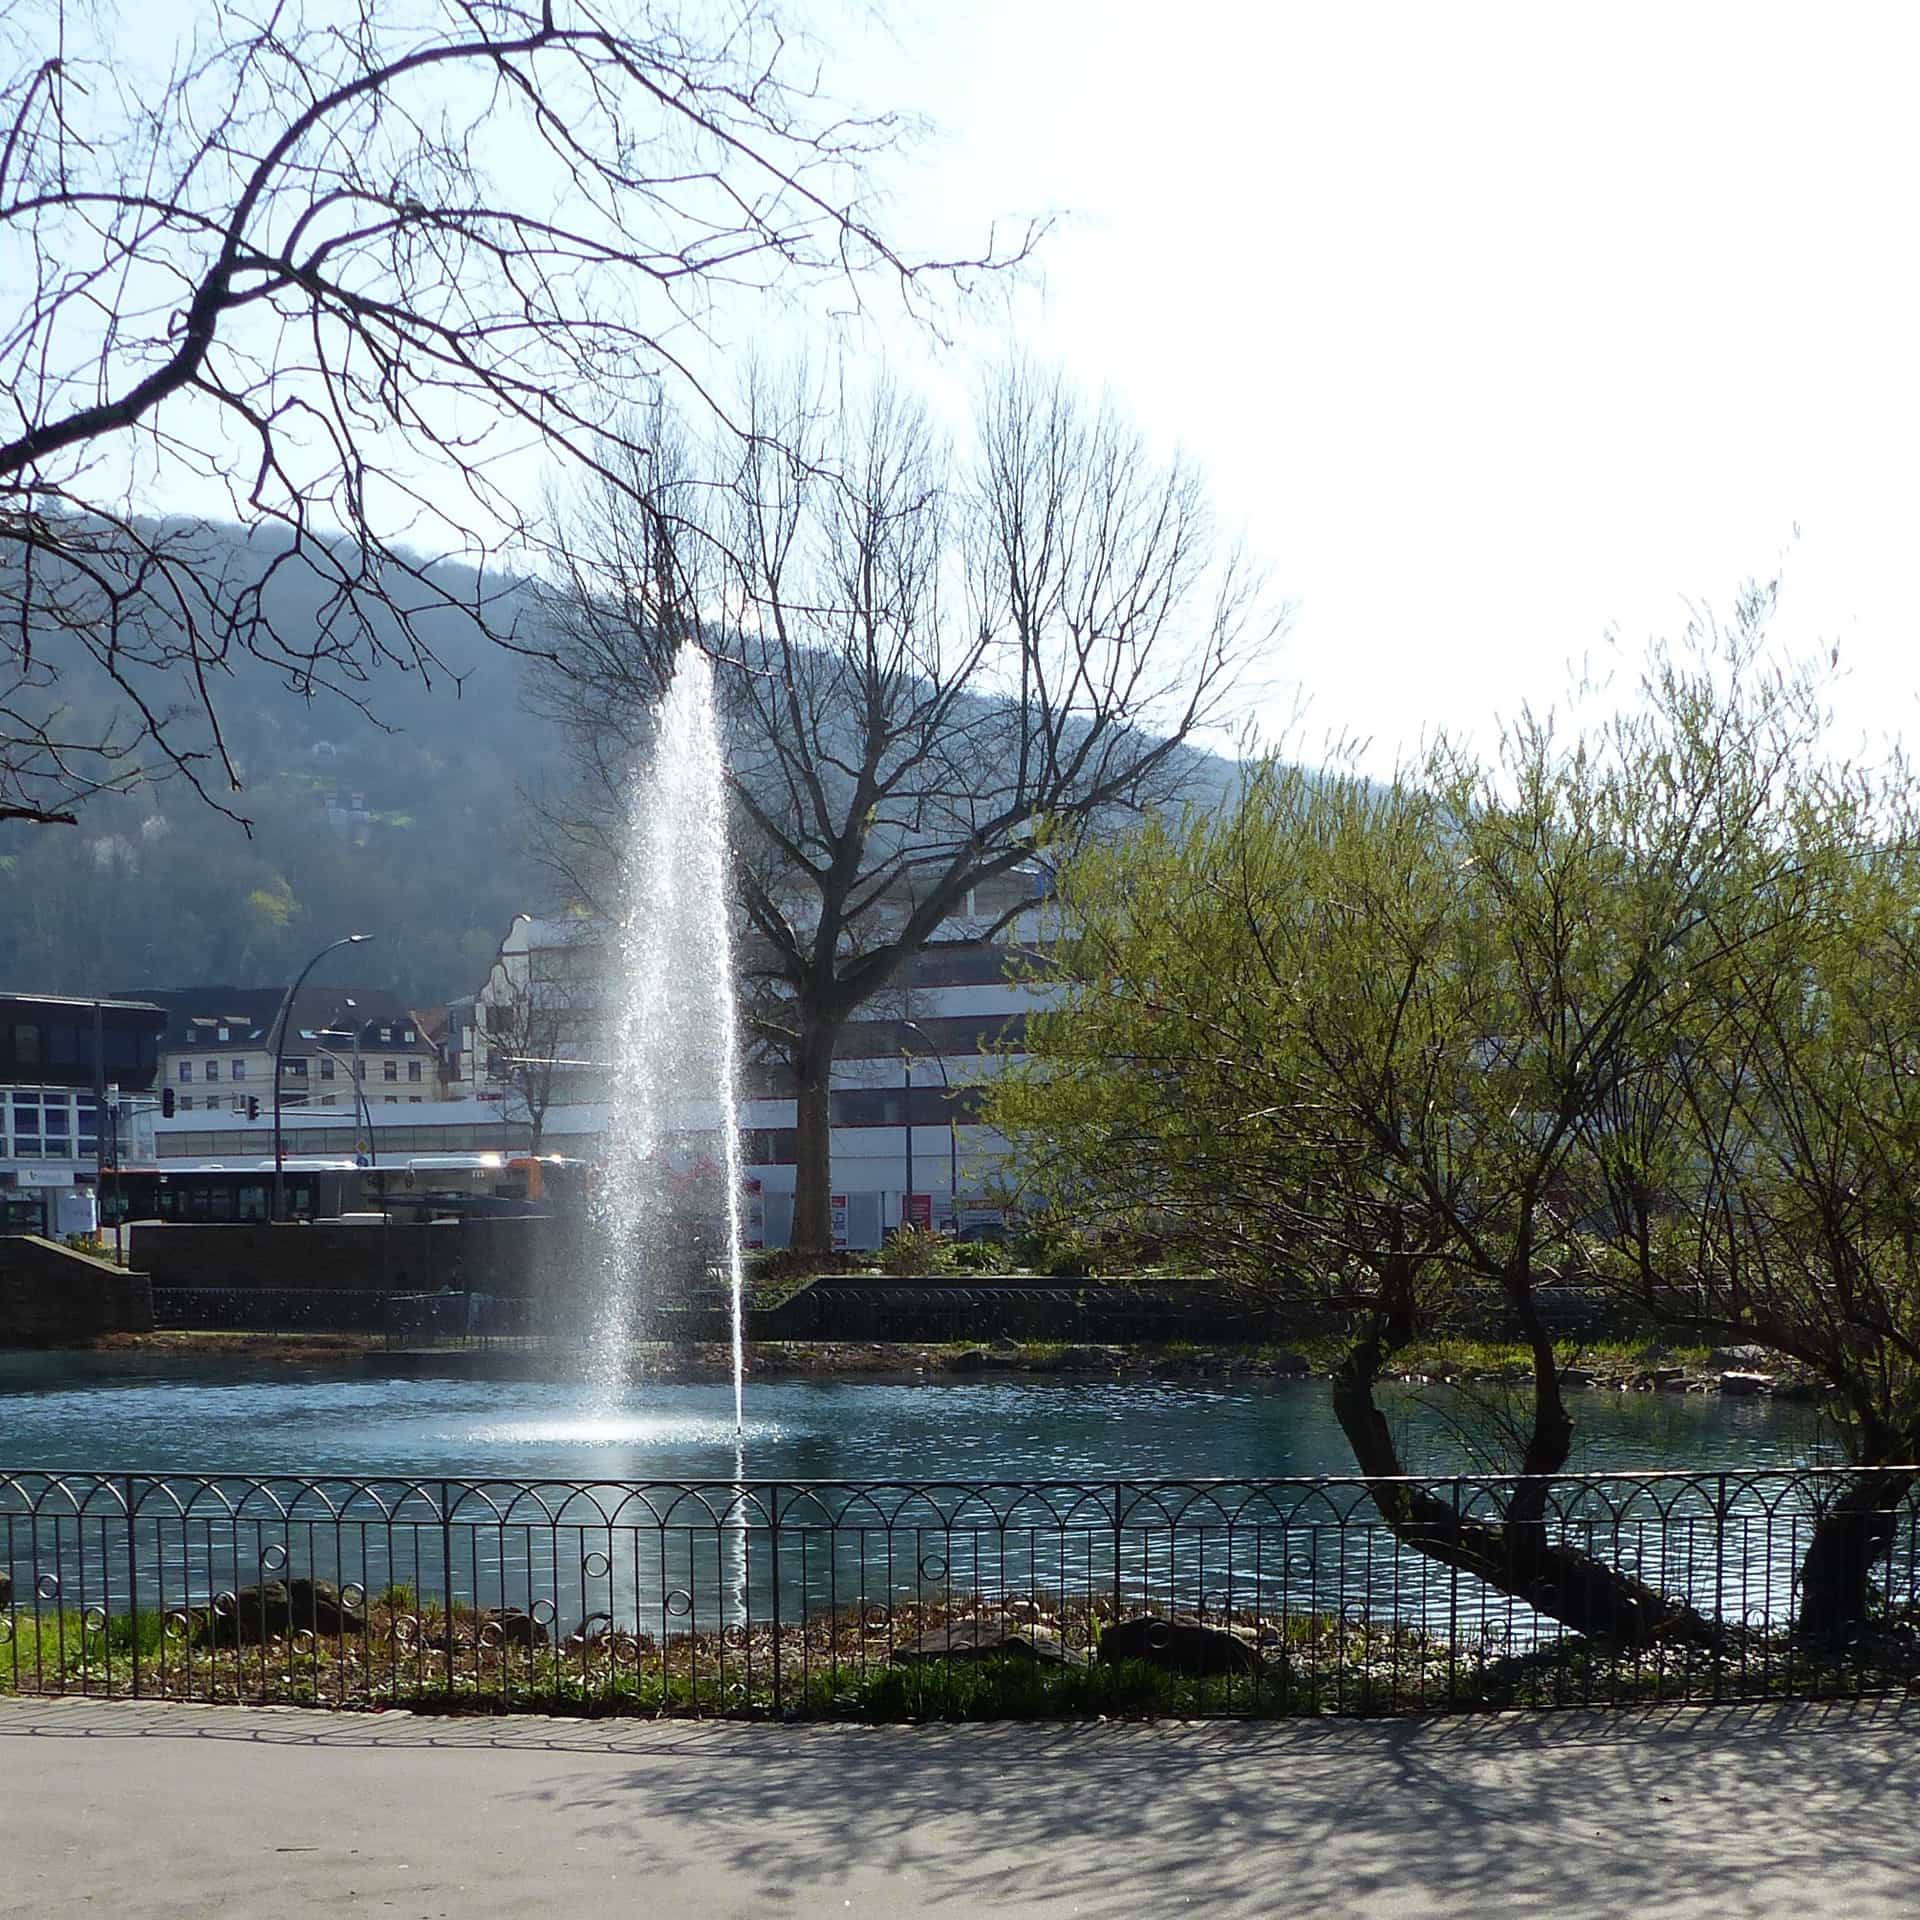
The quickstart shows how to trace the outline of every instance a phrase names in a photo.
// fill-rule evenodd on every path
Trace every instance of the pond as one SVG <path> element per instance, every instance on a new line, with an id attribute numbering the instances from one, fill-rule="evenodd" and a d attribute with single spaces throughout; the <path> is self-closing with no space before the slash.
<path id="1" fill-rule="evenodd" d="M 384 1377 L 362 1369 L 317 1375 L 259 1361 L 182 1361 L 162 1356 L 0 1354 L 0 1467 L 399 1477 L 817 1480 L 1255 1478 L 1352 1473 L 1325 1381 L 1095 1382 L 1013 1379 L 938 1385 L 814 1380 L 749 1385 L 746 1430 L 737 1454 L 728 1386 L 646 1384 L 613 1412 L 591 1409 L 580 1390 L 551 1383 Z M 1818 1424 L 1808 1409 L 1758 1399 L 1589 1391 L 1572 1396 L 1578 1433 L 1569 1472 L 1792 1466 L 1820 1452 Z M 1414 1472 L 1485 1471 L 1470 1442 L 1479 1409 L 1447 1389 L 1395 1388 L 1387 1398 Z"/>
<path id="2" fill-rule="evenodd" d="M 1323 1381 L 1072 1382 L 1008 1379 L 937 1385 L 809 1380 L 754 1385 L 737 1440 L 727 1385 L 644 1385 L 609 1411 L 556 1384 L 295 1372 L 258 1361 L 217 1364 L 140 1356 L 0 1356 L 0 1557 L 20 1598 L 98 1612 L 215 1609 L 264 1577 L 312 1575 L 373 1594 L 390 1584 L 477 1608 L 532 1608 L 542 1623 L 605 1620 L 663 1635 L 773 1617 L 809 1619 L 942 1596 L 1072 1593 L 1122 1604 L 1339 1613 L 1527 1641 L 1538 1625 L 1525 1607 L 1406 1551 L 1385 1532 L 1364 1489 L 1312 1481 L 1353 1472 Z M 1556 1491 L 1552 1525 L 1563 1538 L 1718 1612 L 1775 1619 L 1785 1608 L 1812 1510 L 1792 1470 L 1832 1456 L 1809 1409 L 1757 1400 L 1591 1391 L 1574 1396 L 1579 1442 L 1568 1472 L 1621 1475 L 1616 1484 Z M 1386 1398 L 1412 1472 L 1442 1476 L 1493 1470 L 1472 1444 L 1488 1410 L 1449 1390 L 1397 1388 Z M 1498 1492 L 1466 1485 L 1447 1496 L 1491 1516 Z M 1697 1476 L 1678 1488 L 1643 1476 L 1673 1468 Z"/>

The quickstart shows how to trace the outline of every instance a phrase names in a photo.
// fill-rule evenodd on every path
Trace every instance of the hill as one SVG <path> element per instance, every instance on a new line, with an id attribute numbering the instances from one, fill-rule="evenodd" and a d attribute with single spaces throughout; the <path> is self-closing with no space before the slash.
<path id="1" fill-rule="evenodd" d="M 239 808 L 253 819 L 252 837 L 175 778 L 88 803 L 77 828 L 0 826 L 0 983 L 86 994 L 135 978 L 158 984 L 284 982 L 323 941 L 350 930 L 375 934 L 379 958 L 362 969 L 420 1005 L 476 987 L 513 915 L 540 902 L 542 877 L 519 839 L 517 788 L 542 776 L 558 754 L 553 728 L 521 706 L 526 663 L 451 610 L 423 621 L 446 670 L 431 676 L 388 667 L 364 688 L 371 715 L 335 695 L 307 695 L 251 660 L 215 683 L 223 731 L 245 782 Z M 276 620 L 297 623 L 318 583 L 283 567 L 266 584 Z M 60 689 L 78 729 L 107 716 L 108 694 L 71 682 Z M 235 555 L 254 552 L 232 531 Z"/>

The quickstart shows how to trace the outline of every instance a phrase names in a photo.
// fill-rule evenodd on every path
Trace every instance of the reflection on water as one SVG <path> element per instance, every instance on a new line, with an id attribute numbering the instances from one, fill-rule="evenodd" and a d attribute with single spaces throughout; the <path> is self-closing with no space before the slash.
<path id="1" fill-rule="evenodd" d="M 1321 1382 L 1083 1383 L 1020 1380 L 954 1385 L 806 1381 L 755 1385 L 737 1445 L 728 1385 L 654 1385 L 635 1389 L 630 1404 L 603 1411 L 586 1407 L 577 1388 L 550 1383 L 298 1375 L 262 1362 L 182 1362 L 145 1356 L 0 1354 L 0 1466 L 580 1479 L 952 1479 L 1265 1477 L 1350 1473 L 1354 1468 Z M 1823 1455 L 1817 1422 L 1808 1410 L 1753 1399 L 1593 1392 L 1574 1396 L 1577 1442 L 1569 1471 L 1790 1465 Z M 1485 1471 L 1469 1445 L 1472 1417 L 1444 1390 L 1399 1391 L 1389 1401 L 1412 1471 Z"/>

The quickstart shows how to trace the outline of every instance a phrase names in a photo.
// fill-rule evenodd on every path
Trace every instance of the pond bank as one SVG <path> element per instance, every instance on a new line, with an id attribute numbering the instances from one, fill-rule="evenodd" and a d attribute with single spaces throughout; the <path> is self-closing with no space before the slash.
<path id="1" fill-rule="evenodd" d="M 1343 1353 L 1337 1340 L 1306 1341 L 1294 1346 L 1126 1345 L 1004 1340 L 986 1343 L 792 1341 L 752 1343 L 747 1354 L 748 1376 L 765 1380 L 833 1379 L 933 1383 L 1021 1377 L 1180 1381 L 1298 1379 L 1328 1376 Z M 357 1361 L 374 1374 L 552 1380 L 577 1371 L 577 1350 L 535 1340 L 460 1346 L 392 1347 L 379 1336 L 343 1333 L 161 1331 L 118 1335 L 60 1348 L 64 1351 L 263 1361 L 297 1370 L 337 1368 Z M 1827 1386 L 1795 1363 L 1755 1346 L 1718 1348 L 1566 1343 L 1561 1352 L 1562 1385 L 1583 1391 L 1712 1394 L 1819 1402 Z M 1420 1344 L 1386 1378 L 1405 1385 L 1438 1384 L 1500 1396 L 1525 1387 L 1531 1371 L 1520 1346 L 1449 1338 Z M 692 1384 L 730 1380 L 731 1352 L 721 1343 L 640 1343 L 632 1350 L 633 1377 Z"/>

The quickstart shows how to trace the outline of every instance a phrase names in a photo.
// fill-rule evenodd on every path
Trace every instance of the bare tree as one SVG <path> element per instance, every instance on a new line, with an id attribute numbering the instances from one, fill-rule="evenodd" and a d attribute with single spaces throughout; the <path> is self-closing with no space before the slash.
<path id="1" fill-rule="evenodd" d="M 161 74 L 129 60 L 110 14 L 81 0 L 21 0 L 0 23 L 0 241 L 8 263 L 0 345 L 0 818 L 70 822 L 86 796 L 171 771 L 230 813 L 240 781 L 218 719 L 222 683 L 251 655 L 299 692 L 326 690 L 365 706 L 378 668 L 437 669 L 419 621 L 452 607 L 495 640 L 537 645 L 502 614 L 487 565 L 540 536 L 519 506 L 530 448 L 586 465 L 617 490 L 645 469 L 620 423 L 663 379 L 699 385 L 692 354 L 721 304 L 880 271 L 917 311 L 921 279 L 1017 259 L 1032 236 L 970 262 L 909 260 L 867 210 L 869 169 L 904 130 L 895 116 L 848 114 L 826 98 L 769 4 L 623 0 L 453 0 L 407 15 L 376 0 L 287 0 L 262 12 L 212 0 Z M 138 510 L 184 485 L 211 495 L 255 534 L 254 565 L 223 564 L 199 525 Z M 269 612 L 268 582 L 294 568 L 310 572 L 318 616 L 289 622 Z M 475 568 L 464 587 L 431 564 L 451 551 Z"/>
<path id="2" fill-rule="evenodd" d="M 502 1088 L 506 1118 L 522 1120 L 528 1126 L 532 1151 L 540 1150 L 546 1117 L 571 1068 L 567 1049 L 577 1044 L 578 1013 L 540 980 L 509 977 L 496 995 L 490 994 L 478 1004 L 483 1022 L 487 1078 Z"/>
<path id="3" fill-rule="evenodd" d="M 654 414 L 651 447 L 618 484 L 605 484 L 574 526 L 561 622 L 566 636 L 544 696 L 578 743 L 580 788 L 545 809 L 548 855 L 571 893 L 606 905 L 607 828 L 619 820 L 626 772 L 683 643 L 701 646 L 720 663 L 753 1037 L 789 1070 L 797 1104 L 796 1247 L 829 1245 L 830 1070 L 844 1028 L 984 886 L 1071 846 L 1102 823 L 1179 799 L 1197 767 L 1194 737 L 1224 719 L 1243 668 L 1280 625 L 1242 556 L 1218 543 L 1199 477 L 1180 461 L 1161 465 L 1110 408 L 1088 408 L 1059 380 L 1016 367 L 984 393 L 967 458 L 947 446 L 918 405 L 890 387 L 857 404 L 805 384 L 754 383 L 744 403 L 745 439 L 699 444 L 664 412 Z"/>

